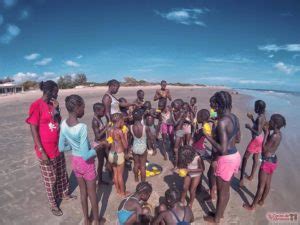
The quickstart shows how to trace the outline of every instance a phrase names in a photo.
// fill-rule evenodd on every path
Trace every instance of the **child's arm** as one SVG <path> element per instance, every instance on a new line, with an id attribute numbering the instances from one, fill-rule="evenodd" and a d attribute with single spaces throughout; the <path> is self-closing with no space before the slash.
<path id="1" fill-rule="evenodd" d="M 80 150 L 82 153 L 82 158 L 86 161 L 91 158 L 95 156 L 96 156 L 96 150 L 94 149 L 90 149 L 89 140 L 88 141 L 87 131 L 87 127 L 84 123 L 80 131 Z"/>
<path id="2" fill-rule="evenodd" d="M 128 147 L 128 145 L 127 134 L 125 134 L 121 131 L 123 130 L 118 129 L 117 131 L 117 135 L 118 135 L 121 141 L 121 143 L 125 151 Z"/>
<path id="3" fill-rule="evenodd" d="M 167 98 L 171 101 L 172 101 L 172 97 L 171 96 L 170 91 L 171 90 L 167 89 Z"/>
<path id="4" fill-rule="evenodd" d="M 259 136 L 262 131 L 263 119 L 262 117 L 259 117 L 257 123 L 258 123 L 257 125 L 257 129 L 254 129 L 253 126 L 252 128 L 250 124 L 246 124 L 245 127 L 251 131 L 251 132 L 257 136 Z M 256 121 L 252 122 L 255 123 L 255 122 Z"/>
<path id="5" fill-rule="evenodd" d="M 109 121 L 111 120 L 110 116 L 111 108 L 112 99 L 111 98 L 108 94 L 105 94 L 102 100 L 103 105 L 104 103 L 105 109 L 105 113 L 107 117 L 109 120 Z"/>
<path id="6" fill-rule="evenodd" d="M 160 212 L 158 216 L 156 217 L 152 223 L 152 225 L 160 225 L 160 223 L 164 221 L 164 217 L 166 213 L 166 211 L 164 212 Z"/>
<path id="7" fill-rule="evenodd" d="M 155 96 L 154 97 L 154 101 L 157 101 L 161 96 L 160 92 L 158 91 L 160 90 L 156 90 Z"/>
<path id="8" fill-rule="evenodd" d="M 72 150 L 71 146 L 68 144 L 70 143 L 68 143 L 63 131 L 60 131 L 59 141 L 59 145 L 58 145 L 60 153 L 61 152 L 63 152 Z"/>
<path id="9" fill-rule="evenodd" d="M 217 151 L 222 153 L 226 151 L 228 146 L 228 139 L 226 129 L 226 125 L 225 121 L 220 120 L 217 127 L 217 131 L 219 136 L 219 139 L 221 144 L 217 143 L 212 137 L 206 134 L 205 135 L 205 136 L 207 139 L 213 146 Z"/>
<path id="10" fill-rule="evenodd" d="M 99 123 L 95 120 L 93 120 L 92 123 L 92 128 L 94 132 L 95 138 L 95 140 L 101 140 L 101 138 L 105 133 L 107 130 L 107 125 L 102 127 L 103 128 L 99 129 Z"/>

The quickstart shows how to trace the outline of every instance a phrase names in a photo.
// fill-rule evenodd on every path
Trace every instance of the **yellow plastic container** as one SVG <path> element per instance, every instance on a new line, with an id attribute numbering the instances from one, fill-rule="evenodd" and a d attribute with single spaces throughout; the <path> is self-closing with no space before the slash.
<path id="1" fill-rule="evenodd" d="M 181 177 L 186 177 L 188 173 L 189 172 L 185 169 L 179 169 L 178 171 L 178 175 Z"/>

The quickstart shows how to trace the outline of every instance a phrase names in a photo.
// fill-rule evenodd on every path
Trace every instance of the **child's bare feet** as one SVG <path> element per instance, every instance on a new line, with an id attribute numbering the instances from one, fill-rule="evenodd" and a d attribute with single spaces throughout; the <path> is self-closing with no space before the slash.
<path id="1" fill-rule="evenodd" d="M 258 205 L 263 206 L 264 205 L 264 201 L 260 200 L 258 201 Z"/>
<path id="2" fill-rule="evenodd" d="M 253 206 L 245 203 L 244 205 L 243 203 L 243 207 L 248 210 L 251 211 L 252 211 L 256 208 Z"/>
<path id="3" fill-rule="evenodd" d="M 252 181 L 253 180 L 253 176 L 247 176 L 246 178 L 250 181 Z"/>
<path id="4" fill-rule="evenodd" d="M 88 219 L 84 219 L 83 224 L 86 225 L 91 225 L 91 223 L 90 219 L 86 218 Z"/>
<path id="5" fill-rule="evenodd" d="M 244 180 L 242 180 L 244 179 L 240 180 L 239 185 L 240 187 L 244 187 Z"/>
<path id="6" fill-rule="evenodd" d="M 218 224 L 219 222 L 220 221 L 216 221 L 214 217 L 210 216 L 205 216 L 203 217 L 204 221 L 205 221 L 211 224 Z"/>

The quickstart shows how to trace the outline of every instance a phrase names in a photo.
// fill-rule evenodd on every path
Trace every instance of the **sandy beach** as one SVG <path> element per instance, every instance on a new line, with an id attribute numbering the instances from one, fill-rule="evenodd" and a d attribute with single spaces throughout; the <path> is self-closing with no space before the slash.
<path id="1" fill-rule="evenodd" d="M 81 207 L 79 199 L 69 202 L 63 202 L 61 206 L 64 213 L 63 217 L 54 217 L 49 210 L 45 191 L 42 183 L 39 166 L 33 148 L 33 142 L 28 125 L 25 122 L 30 104 L 43 94 L 38 90 L 31 92 L 2 97 L 0 97 L 0 122 L 1 126 L 0 147 L 0 216 L 0 224 L 19 225 L 67 225 L 80 224 L 82 217 Z M 299 145 L 296 141 L 293 145 L 284 140 L 278 150 L 279 164 L 278 168 L 274 174 L 270 193 L 263 207 L 258 207 L 255 212 L 248 212 L 242 207 L 243 203 L 248 201 L 252 202 L 256 190 L 257 180 L 257 175 L 251 183 L 246 180 L 246 187 L 239 190 L 238 183 L 239 173 L 232 179 L 231 197 L 221 224 L 231 225 L 235 224 L 260 225 L 269 224 L 265 214 L 269 212 L 300 212 L 300 206 L 295 197 L 300 195 L 299 191 L 300 181 L 296 179 L 300 166 L 298 161 L 294 160 L 294 165 L 289 161 L 299 155 L 296 151 Z M 149 161 L 157 163 L 163 166 L 163 171 L 160 175 L 147 179 L 153 186 L 153 193 L 149 201 L 153 205 L 157 205 L 160 197 L 164 195 L 165 190 L 170 186 L 175 185 L 182 188 L 182 179 L 170 171 L 172 163 L 163 161 L 162 156 L 159 154 L 153 157 L 148 157 Z M 59 91 L 59 100 L 63 119 L 68 115 L 63 102 L 66 96 L 75 93 L 83 97 L 86 105 L 85 114 L 82 121 L 89 125 L 89 135 L 90 141 L 94 138 L 91 127 L 91 122 L 93 114 L 92 106 L 95 102 L 100 101 L 107 88 L 102 87 L 63 90 Z M 240 119 L 242 135 L 242 141 L 237 147 L 242 156 L 250 139 L 250 132 L 244 128 L 244 124 L 251 122 L 246 118 L 246 113 L 253 110 L 252 97 L 241 94 L 233 94 L 233 111 Z M 98 191 L 100 215 L 106 218 L 108 224 L 116 224 L 116 211 L 121 200 L 115 193 L 114 186 L 102 186 Z M 209 98 L 220 88 L 204 87 L 170 87 L 173 98 L 181 98 L 187 102 L 194 95 L 197 99 L 198 110 L 204 108 L 209 109 Z M 204 203 L 205 193 L 201 193 L 195 202 L 193 210 L 195 218 L 194 224 L 204 224 L 203 215 L 210 210 L 215 210 L 215 202 Z M 124 97 L 130 102 L 134 100 L 139 87 L 121 87 L 117 96 Z M 70 159 L 70 152 L 66 156 L 68 172 L 72 175 L 70 178 L 72 189 L 79 198 L 79 190 L 76 183 L 75 177 L 71 174 Z M 125 174 L 127 191 L 134 191 L 136 184 L 133 178 L 133 173 L 130 171 Z M 156 87 L 141 87 L 145 91 L 145 100 L 152 100 Z M 249 174 L 252 163 L 250 158 L 246 170 Z M 203 184 L 207 187 L 206 175 L 208 167 L 206 162 L 205 178 Z M 288 149 L 293 149 L 290 154 L 286 154 Z M 151 102 L 155 108 L 156 103 Z"/>

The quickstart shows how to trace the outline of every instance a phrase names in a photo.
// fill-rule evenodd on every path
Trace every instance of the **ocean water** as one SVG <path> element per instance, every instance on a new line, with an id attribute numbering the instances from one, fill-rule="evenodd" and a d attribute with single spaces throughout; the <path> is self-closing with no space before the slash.
<path id="1" fill-rule="evenodd" d="M 299 133 L 300 123 L 299 117 L 300 113 L 300 93 L 298 92 L 259 90 L 251 90 L 237 89 L 241 94 L 245 94 L 253 97 L 251 101 L 251 107 L 254 107 L 254 102 L 259 99 L 264 100 L 267 106 L 267 116 L 268 120 L 273 113 L 278 113 L 283 115 L 286 119 L 286 127 L 281 129 L 283 138 L 281 143 L 277 151 L 278 159 L 278 167 L 272 179 L 272 199 L 276 202 L 283 202 L 280 206 L 276 205 L 275 209 L 282 211 L 300 211 L 300 202 L 295 201 L 295 196 L 300 196 L 300 181 L 299 177 L 300 161 L 300 131 Z"/>

